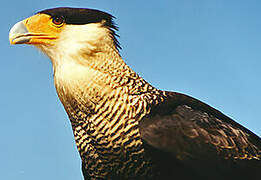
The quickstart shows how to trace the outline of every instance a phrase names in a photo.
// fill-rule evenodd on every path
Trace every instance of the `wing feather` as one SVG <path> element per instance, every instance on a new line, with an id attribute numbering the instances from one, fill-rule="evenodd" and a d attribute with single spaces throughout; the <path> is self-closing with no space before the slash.
<path id="1" fill-rule="evenodd" d="M 139 127 L 142 139 L 147 146 L 147 152 L 152 148 L 163 154 L 167 153 L 172 161 L 174 160 L 195 168 L 198 173 L 203 166 L 210 172 L 214 172 L 218 169 L 222 172 L 227 175 L 231 173 L 231 177 L 234 177 L 233 172 L 241 173 L 242 167 L 248 168 L 248 175 L 251 173 L 256 173 L 261 170 L 261 141 L 259 137 L 247 129 L 237 123 L 220 112 L 209 106 L 193 98 L 177 93 L 168 93 L 169 96 L 164 103 L 155 106 L 150 115 L 141 120 Z M 218 177 L 225 178 L 220 173 Z M 204 165 L 199 165 L 200 161 Z"/>

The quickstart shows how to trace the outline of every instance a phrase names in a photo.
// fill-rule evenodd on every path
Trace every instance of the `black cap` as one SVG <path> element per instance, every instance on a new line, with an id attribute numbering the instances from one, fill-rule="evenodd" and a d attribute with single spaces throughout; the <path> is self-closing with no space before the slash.
<path id="1" fill-rule="evenodd" d="M 113 16 L 108 13 L 98 10 L 94 9 L 82 8 L 59 7 L 57 8 L 53 8 L 40 11 L 37 13 L 47 14 L 54 18 L 57 17 L 63 17 L 65 21 L 66 24 L 70 24 L 81 25 L 91 23 L 96 23 L 101 22 L 105 23 L 103 25 L 111 30 L 111 34 L 113 39 L 116 46 L 116 47 L 120 49 L 120 45 L 116 37 L 120 37 L 114 32 L 118 30 L 118 28 L 114 22 L 114 20 L 113 22 L 114 16 Z"/>

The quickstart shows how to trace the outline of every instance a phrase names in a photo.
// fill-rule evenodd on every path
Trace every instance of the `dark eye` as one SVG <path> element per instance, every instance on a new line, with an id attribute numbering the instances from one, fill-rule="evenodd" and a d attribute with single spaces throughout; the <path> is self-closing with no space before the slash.
<path id="1" fill-rule="evenodd" d="M 61 15 L 60 17 L 54 17 L 52 18 L 52 22 L 56 25 L 60 25 L 64 23 L 64 19 Z"/>

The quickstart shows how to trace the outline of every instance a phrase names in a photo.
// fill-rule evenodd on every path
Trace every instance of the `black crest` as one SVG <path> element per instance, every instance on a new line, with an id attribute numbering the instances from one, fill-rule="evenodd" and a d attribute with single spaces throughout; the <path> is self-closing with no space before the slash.
<path id="1" fill-rule="evenodd" d="M 114 41 L 114 43 L 117 48 L 117 49 L 121 49 L 120 45 L 116 37 L 120 37 L 115 33 L 118 29 L 118 28 L 114 22 L 115 17 L 105 12 L 93 9 L 83 8 L 76 8 L 62 7 L 58 7 L 60 8 L 55 8 L 43 10 L 37 13 L 47 14 L 53 17 L 63 17 L 65 21 L 66 24 L 70 24 L 81 25 L 90 23 L 94 23 L 103 22 L 105 27 L 109 28 L 111 32 L 112 37 Z"/>

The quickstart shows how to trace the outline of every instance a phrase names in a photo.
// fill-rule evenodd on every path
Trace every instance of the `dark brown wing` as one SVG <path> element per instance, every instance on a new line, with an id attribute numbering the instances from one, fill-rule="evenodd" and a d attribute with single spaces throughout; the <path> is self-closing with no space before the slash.
<path id="1" fill-rule="evenodd" d="M 165 102 L 154 107 L 151 112 L 151 115 L 143 119 L 140 124 L 140 133 L 145 145 L 145 149 L 155 162 L 159 163 L 159 168 L 163 170 L 166 169 L 170 174 L 172 173 L 171 177 L 178 173 L 181 179 L 183 173 L 185 178 L 189 174 L 193 175 L 187 179 L 195 178 L 202 179 L 259 179 L 261 172 L 261 139 L 256 135 L 215 109 L 193 98 L 177 93 L 168 92 L 167 97 Z"/>

